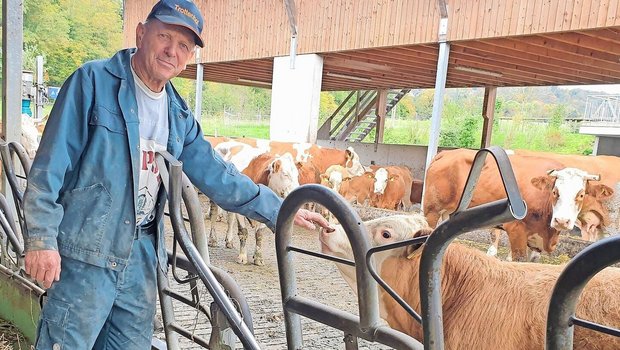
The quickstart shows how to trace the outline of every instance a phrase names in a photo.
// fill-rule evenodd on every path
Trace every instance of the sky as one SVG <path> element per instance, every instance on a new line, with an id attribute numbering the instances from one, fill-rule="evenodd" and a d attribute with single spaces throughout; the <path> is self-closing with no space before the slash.
<path id="1" fill-rule="evenodd" d="M 616 85 L 611 84 L 607 85 L 579 85 L 561 86 L 561 88 L 571 89 L 576 88 L 584 89 L 586 90 L 599 92 L 603 92 L 613 94 L 620 94 L 620 85 Z"/>

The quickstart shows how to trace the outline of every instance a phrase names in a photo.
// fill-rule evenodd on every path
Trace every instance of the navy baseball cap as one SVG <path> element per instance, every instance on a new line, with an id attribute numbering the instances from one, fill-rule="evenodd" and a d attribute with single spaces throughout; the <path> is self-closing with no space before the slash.
<path id="1" fill-rule="evenodd" d="M 188 0 L 160 0 L 155 4 L 147 18 L 148 19 L 154 18 L 166 24 L 182 26 L 189 29 L 194 33 L 196 46 L 204 47 L 203 41 L 200 35 L 203 28 L 203 18 L 200 12 L 194 3 Z"/>

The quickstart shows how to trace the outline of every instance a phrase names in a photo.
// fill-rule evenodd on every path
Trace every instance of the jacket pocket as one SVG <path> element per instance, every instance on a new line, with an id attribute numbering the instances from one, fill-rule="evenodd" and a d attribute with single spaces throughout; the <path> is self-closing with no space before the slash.
<path id="1" fill-rule="evenodd" d="M 94 109 L 90 117 L 89 124 L 93 126 L 100 126 L 105 128 L 111 132 L 121 134 L 126 134 L 127 130 L 125 122 L 122 116 L 120 111 L 117 111 L 111 108 L 107 108 L 98 104 Z"/>
<path id="2" fill-rule="evenodd" d="M 61 203 L 64 208 L 64 215 L 59 232 L 59 243 L 64 246 L 76 248 L 87 251 L 100 252 L 102 239 L 107 226 L 111 209 L 112 201 L 111 195 L 101 182 L 87 187 L 77 188 L 72 190 L 63 196 Z"/>

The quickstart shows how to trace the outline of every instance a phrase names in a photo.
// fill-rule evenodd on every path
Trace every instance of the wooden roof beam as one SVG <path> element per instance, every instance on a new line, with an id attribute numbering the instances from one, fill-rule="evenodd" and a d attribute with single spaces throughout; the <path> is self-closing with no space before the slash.
<path id="1" fill-rule="evenodd" d="M 613 77 L 609 77 L 604 75 L 594 75 L 577 70 L 565 68 L 544 63 L 544 62 L 521 59 L 513 55 L 494 52 L 486 48 L 480 49 L 473 43 L 469 43 L 467 47 L 463 46 L 453 45 L 452 50 L 464 54 L 470 55 L 475 58 L 484 56 L 483 60 L 490 60 L 493 62 L 484 62 L 486 63 L 493 64 L 510 69 L 524 70 L 552 78 L 553 79 L 558 78 L 568 82 L 572 81 L 578 83 L 582 80 L 593 84 L 601 82 L 605 82 L 610 83 L 614 81 Z"/>
<path id="2" fill-rule="evenodd" d="M 530 61 L 555 66 L 559 66 L 564 67 L 582 72 L 586 72 L 595 76 L 600 76 L 604 77 L 620 73 L 620 65 L 617 65 L 617 70 L 612 70 L 605 68 L 601 68 L 589 64 L 585 64 L 576 57 L 567 58 L 565 54 L 528 44 L 526 42 L 506 40 L 502 39 L 503 40 L 481 41 L 475 46 L 470 46 L 514 57 L 519 56 Z"/>

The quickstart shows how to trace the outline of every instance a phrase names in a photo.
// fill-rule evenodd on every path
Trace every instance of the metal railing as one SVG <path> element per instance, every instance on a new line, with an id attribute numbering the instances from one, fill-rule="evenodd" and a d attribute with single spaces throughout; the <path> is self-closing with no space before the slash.
<path id="1" fill-rule="evenodd" d="M 158 286 L 166 339 L 167 349 L 179 349 L 178 334 L 183 336 L 206 348 L 213 349 L 224 349 L 235 348 L 236 338 L 229 336 L 227 329 L 231 329 L 246 349 L 260 349 L 253 334 L 251 316 L 246 302 L 236 282 L 223 271 L 208 264 L 207 239 L 205 234 L 203 218 L 197 194 L 189 180 L 182 172 L 182 164 L 167 152 L 159 152 L 156 159 L 164 185 L 168 193 L 170 218 L 175 239 L 172 253 L 169 253 L 169 262 L 172 266 L 172 273 L 178 283 L 189 283 L 193 298 L 190 300 L 172 291 L 169 286 L 168 278 L 158 267 Z M 173 299 L 195 308 L 209 317 L 212 327 L 211 338 L 207 341 L 184 328 L 176 322 L 172 303 Z M 196 284 L 200 279 L 213 299 L 209 313 L 206 307 L 201 304 L 196 289 Z M 181 207 L 184 202 L 188 213 L 193 242 L 185 227 Z M 179 268 L 191 273 L 188 278 L 180 278 L 176 271 Z M 176 250 L 177 242 L 186 258 L 178 256 Z"/>
<path id="2" fill-rule="evenodd" d="M 475 157 L 463 193 L 456 211 L 452 214 L 448 220 L 440 224 L 429 237 L 421 256 L 420 267 L 420 291 L 423 331 L 425 340 L 424 345 L 426 350 L 444 349 L 443 317 L 440 273 L 444 254 L 449 244 L 459 235 L 479 228 L 492 226 L 510 221 L 514 219 L 521 219 L 525 217 L 527 210 L 525 202 L 521 198 L 513 171 L 508 157 L 503 149 L 495 146 L 480 150 Z M 507 198 L 467 209 L 471 201 L 478 180 L 486 158 L 487 154 L 491 154 L 497 165 L 506 192 Z"/>
<path id="3" fill-rule="evenodd" d="M 578 326 L 618 337 L 620 337 L 620 330 L 575 317 L 575 310 L 581 294 L 587 283 L 598 273 L 606 267 L 620 262 L 620 236 L 616 235 L 599 241 L 587 247 L 573 258 L 565 267 L 555 284 L 550 301 L 547 320 L 546 343 L 546 350 L 573 350 L 573 344 L 574 326 Z"/>
<path id="4" fill-rule="evenodd" d="M 620 126 L 620 95 L 592 95 L 587 97 L 585 110 L 584 111 L 582 125 L 616 126 Z"/>
<path id="5" fill-rule="evenodd" d="M 379 306 L 377 285 L 370 274 L 366 254 L 370 248 L 365 227 L 359 216 L 341 196 L 328 188 L 318 185 L 304 185 L 290 193 L 284 201 L 277 219 L 276 236 L 276 249 L 287 338 L 288 349 L 301 349 L 303 345 L 300 315 L 306 317 L 344 332 L 346 349 L 357 349 L 357 338 L 387 345 L 397 349 L 422 349 L 422 344 L 410 336 L 386 326 L 379 318 Z M 300 253 L 356 266 L 356 273 L 359 316 L 354 315 L 298 295 L 293 257 L 294 253 Z M 299 207 L 310 202 L 315 202 L 327 208 L 337 218 L 347 234 L 353 250 L 354 262 L 329 256 L 324 254 L 308 251 L 291 245 L 293 219 Z"/>

